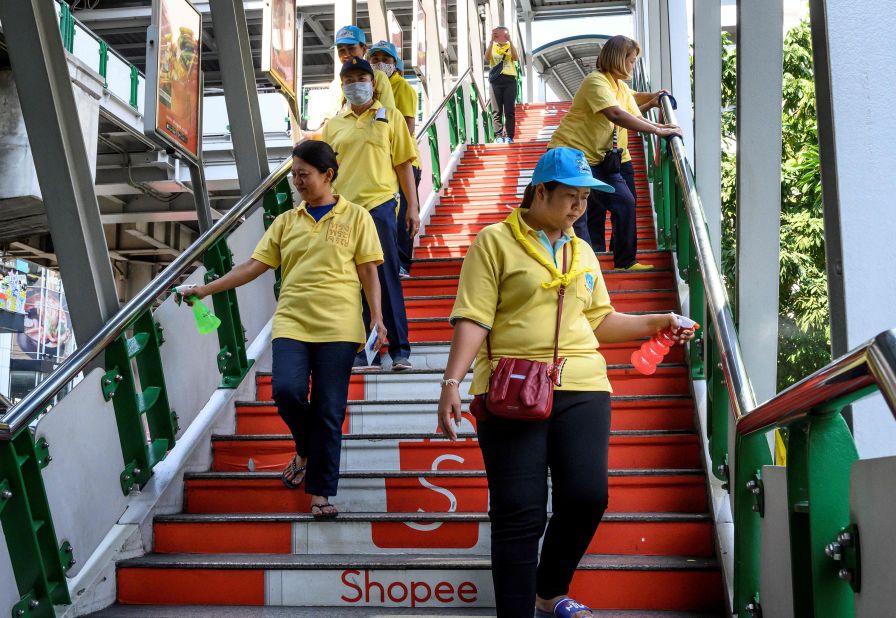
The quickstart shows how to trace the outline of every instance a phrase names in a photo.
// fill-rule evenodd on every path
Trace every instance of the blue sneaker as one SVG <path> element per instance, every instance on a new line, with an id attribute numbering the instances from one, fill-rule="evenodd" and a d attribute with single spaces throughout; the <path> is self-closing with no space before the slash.
<path id="1" fill-rule="evenodd" d="M 513 139 L 508 137 L 509 138 L 505 138 L 504 143 L 509 143 L 507 144 L 513 143 Z"/>
<path id="2" fill-rule="evenodd" d="M 505 139 L 506 138 L 501 137 L 497 137 L 494 139 L 494 143 L 504 143 Z"/>

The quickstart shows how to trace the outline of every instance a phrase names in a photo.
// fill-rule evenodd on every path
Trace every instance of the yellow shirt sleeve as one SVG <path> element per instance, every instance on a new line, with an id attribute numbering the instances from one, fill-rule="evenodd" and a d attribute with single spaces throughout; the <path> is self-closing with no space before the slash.
<path id="1" fill-rule="evenodd" d="M 358 208 L 361 210 L 358 223 L 358 231 L 354 257 L 355 264 L 360 265 L 365 263 L 374 262 L 378 265 L 383 263 L 383 253 L 374 221 L 368 211 Z"/>
<path id="2" fill-rule="evenodd" d="M 395 105 L 399 112 L 406 118 L 410 117 L 415 118 L 417 114 L 417 108 L 418 100 L 417 93 L 411 85 L 401 77 L 397 83 L 394 91 Z"/>
<path id="3" fill-rule="evenodd" d="M 374 70 L 374 90 L 378 100 L 385 107 L 395 108 L 395 99 L 389 79 L 384 72 L 378 70 Z"/>
<path id="4" fill-rule="evenodd" d="M 268 228 L 254 250 L 251 258 L 263 263 L 272 268 L 278 268 L 282 262 L 281 253 L 281 240 L 286 217 L 292 214 L 291 211 L 278 215 Z"/>
<path id="5" fill-rule="evenodd" d="M 406 162 L 415 160 L 417 156 L 417 151 L 415 147 L 415 143 L 409 132 L 408 127 L 404 118 L 395 108 L 388 110 L 390 130 L 392 134 L 391 144 L 392 166 L 395 167 Z"/>
<path id="6" fill-rule="evenodd" d="M 592 292 L 592 305 L 584 311 L 586 317 L 592 330 L 596 329 L 601 324 L 605 317 L 614 311 L 602 273 L 598 265 L 593 274 L 594 276 L 594 286 Z"/>
<path id="7" fill-rule="evenodd" d="M 643 117 L 633 93 L 629 87 L 625 84 L 626 100 L 626 111 L 633 115 L 639 117 Z"/>
<path id="8" fill-rule="evenodd" d="M 619 105 L 615 93 L 604 75 L 598 72 L 592 79 L 586 79 L 581 87 L 586 89 L 586 100 L 592 112 L 597 113 L 605 109 Z"/>
<path id="9" fill-rule="evenodd" d="M 489 329 L 493 326 L 497 309 L 499 285 L 499 271 L 494 259 L 483 245 L 480 236 L 475 239 L 464 259 L 460 276 L 457 295 L 450 319 L 452 326 L 460 319 L 469 319 Z"/>

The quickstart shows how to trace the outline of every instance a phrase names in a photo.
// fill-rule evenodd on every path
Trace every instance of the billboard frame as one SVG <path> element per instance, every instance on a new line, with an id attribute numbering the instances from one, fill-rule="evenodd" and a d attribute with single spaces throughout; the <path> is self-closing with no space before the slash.
<path id="1" fill-rule="evenodd" d="M 153 0 L 151 18 L 151 23 L 147 30 L 146 57 L 146 80 L 144 116 L 144 134 L 159 145 L 167 150 L 173 149 L 183 158 L 197 165 L 201 165 L 203 112 L 203 98 L 204 82 L 201 64 L 202 58 L 202 41 L 203 33 L 201 12 L 188 0 Z M 186 146 L 158 128 L 159 77 L 159 69 L 161 49 L 160 42 L 161 8 L 162 2 L 183 2 L 196 14 L 198 20 L 196 58 L 199 73 L 197 83 L 197 100 L 196 153 L 191 152 Z"/>
<path id="2" fill-rule="evenodd" d="M 299 76 L 299 18 L 295 0 L 266 0 L 263 7 L 261 63 L 260 71 L 274 87 L 278 89 L 288 98 L 296 101 L 300 83 Z M 293 23 L 293 84 L 289 84 L 283 79 L 272 65 L 271 58 L 273 50 L 272 39 L 273 17 L 273 3 L 283 1 L 292 5 Z"/>

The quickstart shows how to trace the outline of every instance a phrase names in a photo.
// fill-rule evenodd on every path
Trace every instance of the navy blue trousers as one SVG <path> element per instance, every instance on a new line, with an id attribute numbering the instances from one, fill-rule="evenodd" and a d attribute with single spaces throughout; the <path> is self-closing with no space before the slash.
<path id="1" fill-rule="evenodd" d="M 614 267 L 619 268 L 627 268 L 636 262 L 637 244 L 636 201 L 636 191 L 633 167 L 631 162 L 622 163 L 620 173 L 610 174 L 603 173 L 598 165 L 591 168 L 594 177 L 614 187 L 615 194 L 592 190 L 589 196 L 586 213 L 576 221 L 573 227 L 577 236 L 586 239 L 591 245 L 595 252 L 603 252 L 607 251 L 605 226 L 607 211 L 611 212 L 612 234 L 610 247 L 614 254 Z"/>
<path id="2" fill-rule="evenodd" d="M 411 265 L 413 254 L 413 241 L 408 232 L 405 221 L 408 205 L 407 199 L 402 189 L 400 193 L 399 207 L 397 223 L 397 237 L 400 266 L 404 268 L 406 272 L 410 272 Z M 415 183 L 415 187 L 418 187 L 421 180 L 422 172 L 421 168 L 412 167 Z M 419 194 L 418 196 L 418 208 L 419 206 Z"/>
<path id="3" fill-rule="evenodd" d="M 408 324 L 399 270 L 400 263 L 397 237 L 396 200 L 392 199 L 370 211 L 378 233 L 384 256 L 384 263 L 377 268 L 381 289 L 381 300 L 384 324 L 388 332 L 388 351 L 393 360 L 401 358 L 410 359 L 411 349 L 408 334 Z M 370 319 L 370 310 L 365 297 L 363 297 L 363 316 L 365 327 L 369 329 Z M 363 350 L 358 356 L 364 358 Z"/>
<path id="4" fill-rule="evenodd" d="M 297 455 L 308 458 L 305 479 L 305 493 L 328 497 L 336 495 L 339 477 L 342 430 L 346 409 L 351 371 L 358 344 L 353 342 L 310 343 L 286 338 L 277 338 L 272 341 L 273 361 L 272 391 L 279 414 L 288 427 L 294 440 Z M 310 390 L 310 380 L 314 377 L 314 387 Z"/>

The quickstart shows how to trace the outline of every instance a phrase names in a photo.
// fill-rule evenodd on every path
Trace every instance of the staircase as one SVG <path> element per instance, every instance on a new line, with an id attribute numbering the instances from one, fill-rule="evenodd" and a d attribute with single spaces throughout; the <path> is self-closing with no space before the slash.
<path id="1" fill-rule="evenodd" d="M 335 521 L 313 521 L 308 496 L 284 488 L 278 475 L 291 456 L 292 443 L 271 401 L 270 375 L 258 375 L 256 400 L 237 405 L 236 434 L 212 437 L 213 469 L 185 477 L 185 510 L 182 514 L 159 516 L 154 520 L 154 553 L 118 564 L 118 604 L 100 616 L 261 616 L 263 610 L 203 608 L 194 606 L 291 606 L 281 616 L 385 616 L 368 608 L 391 607 L 387 615 L 493 616 L 488 552 L 487 487 L 472 417 L 466 414 L 460 441 L 451 444 L 436 434 L 436 405 L 451 332 L 447 319 L 454 300 L 463 255 L 473 238 L 486 225 L 500 221 L 518 201 L 550 134 L 568 105 L 519 105 L 517 143 L 470 146 L 422 237 L 411 274 L 404 284 L 416 370 L 403 373 L 355 373 L 351 383 L 339 495 L 333 500 L 342 513 Z M 610 464 L 610 508 L 575 576 L 570 595 L 594 608 L 643 611 L 633 615 L 723 614 L 722 577 L 714 556 L 713 532 L 687 371 L 681 347 L 674 349 L 652 377 L 641 376 L 627 363 L 636 343 L 603 345 L 614 390 Z M 656 271 L 635 273 L 613 271 L 611 255 L 600 256 L 615 309 L 628 312 L 672 311 L 678 308 L 670 254 L 656 250 L 643 154 L 639 140 L 632 140 L 639 194 L 639 262 L 655 265 Z"/>

